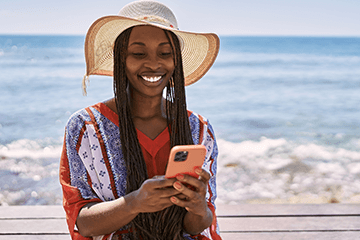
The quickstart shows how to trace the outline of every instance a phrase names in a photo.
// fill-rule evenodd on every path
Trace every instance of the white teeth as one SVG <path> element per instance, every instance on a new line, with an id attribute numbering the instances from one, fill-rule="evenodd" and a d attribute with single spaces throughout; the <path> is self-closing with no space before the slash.
<path id="1" fill-rule="evenodd" d="M 152 77 L 142 76 L 143 79 L 149 82 L 155 82 L 159 81 L 162 77 L 163 76 L 156 76 Z"/>

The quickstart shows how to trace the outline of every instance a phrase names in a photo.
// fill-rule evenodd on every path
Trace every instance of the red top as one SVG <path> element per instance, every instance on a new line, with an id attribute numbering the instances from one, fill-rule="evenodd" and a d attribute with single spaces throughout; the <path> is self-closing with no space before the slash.
<path id="1" fill-rule="evenodd" d="M 147 168 L 149 179 L 156 175 L 165 175 L 166 166 L 167 164 L 170 152 L 170 139 L 169 135 L 168 128 L 166 128 L 153 140 L 136 128 L 137 134 Z"/>

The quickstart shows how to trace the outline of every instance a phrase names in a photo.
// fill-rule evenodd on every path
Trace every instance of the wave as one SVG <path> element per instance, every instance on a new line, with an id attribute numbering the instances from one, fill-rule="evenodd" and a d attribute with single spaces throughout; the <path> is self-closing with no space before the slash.
<path id="1" fill-rule="evenodd" d="M 11 158 L 18 159 L 24 158 L 25 159 L 32 159 L 51 158 L 55 158 L 59 157 L 62 147 L 61 145 L 52 145 L 53 140 L 37 140 L 21 139 L 5 145 L 0 145 L 0 158 L 5 159 Z"/>
<path id="2" fill-rule="evenodd" d="M 5 145 L 0 145 L 0 205 L 27 205 L 50 204 L 61 204 L 62 200 L 61 190 L 58 178 L 59 161 L 61 150 L 61 144 L 53 144 L 51 140 L 43 140 L 39 141 L 24 139 Z"/>
<path id="3" fill-rule="evenodd" d="M 234 143 L 223 140 L 218 141 L 220 152 L 218 160 L 218 202 L 229 204 L 250 203 L 314 203 L 337 202 L 356 202 L 360 200 L 360 152 L 333 147 L 319 145 L 312 143 L 301 144 L 283 139 L 269 139 L 264 137 L 257 141 L 245 141 L 238 143 Z M 354 140 L 353 144 L 360 148 L 360 140 Z"/>
<path id="4" fill-rule="evenodd" d="M 263 137 L 257 141 L 230 142 L 222 139 L 218 140 L 219 153 L 217 178 L 218 194 L 218 203 L 230 204 L 249 203 L 266 203 L 270 202 L 293 203 L 356 202 L 360 200 L 360 152 L 332 146 L 320 145 L 313 143 L 296 143 L 282 138 L 272 139 Z M 4 205 L 41 204 L 61 204 L 62 198 L 61 189 L 58 178 L 59 160 L 62 148 L 61 142 L 51 141 L 22 139 L 5 145 L 0 145 L 0 204 Z M 351 142 L 353 149 L 360 149 L 360 138 Z"/>

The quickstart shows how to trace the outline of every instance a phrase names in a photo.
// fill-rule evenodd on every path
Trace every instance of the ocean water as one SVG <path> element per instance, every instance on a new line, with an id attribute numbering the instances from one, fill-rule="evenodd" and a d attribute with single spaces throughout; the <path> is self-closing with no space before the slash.
<path id="1" fill-rule="evenodd" d="M 220 152 L 218 160 L 218 203 L 232 204 L 249 203 L 288 202 L 293 203 L 360 202 L 360 38 L 320 37 L 229 37 L 221 36 L 221 46 L 218 58 L 212 69 L 198 82 L 187 88 L 188 108 L 208 118 L 215 130 Z M 58 177 L 59 158 L 61 151 L 65 124 L 70 115 L 77 110 L 112 97 L 112 81 L 111 77 L 91 76 L 87 97 L 82 96 L 81 81 L 85 71 L 83 52 L 84 36 L 11 36 L 1 35 L 0 43 L 0 205 L 62 204 L 62 197 Z"/>

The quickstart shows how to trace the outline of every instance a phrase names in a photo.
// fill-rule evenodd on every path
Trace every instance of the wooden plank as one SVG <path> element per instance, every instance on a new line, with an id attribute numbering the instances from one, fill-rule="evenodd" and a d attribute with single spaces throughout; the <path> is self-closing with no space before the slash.
<path id="1" fill-rule="evenodd" d="M 38 217 L 45 218 L 65 218 L 65 211 L 64 211 L 62 206 L 60 205 L 45 205 L 27 206 L 21 205 L 23 206 L 5 206 L 7 207 L 1 206 L 0 209 L 0 219 L 5 218 L 40 218 Z"/>
<path id="2" fill-rule="evenodd" d="M 315 240 L 351 240 L 360 239 L 360 232 L 294 232 L 287 232 L 283 233 L 221 233 L 222 240 L 234 240 L 238 239 L 245 240 L 310 240 L 308 239 Z"/>
<path id="3" fill-rule="evenodd" d="M 232 217 L 222 218 L 220 217 L 218 218 L 220 230 L 223 232 L 232 231 L 240 232 L 265 231 L 344 231 L 353 230 L 360 231 L 360 217 L 260 217 L 262 218 L 250 217 L 241 218 Z"/>
<path id="4" fill-rule="evenodd" d="M 284 215 L 291 216 L 296 216 L 319 215 L 317 216 L 326 215 L 360 215 L 360 204 L 250 204 L 228 205 L 221 205 L 217 205 L 216 212 L 218 216 L 263 216 L 280 216 Z"/>
<path id="5" fill-rule="evenodd" d="M 307 240 L 311 239 L 322 240 L 352 240 L 359 239 L 359 232 L 338 232 L 334 233 L 314 232 L 304 232 L 300 233 L 240 233 L 222 233 L 221 236 L 223 240 L 234 240 L 238 239 L 245 240 L 295 240 Z M 0 235 L 0 240 L 22 240 L 26 238 L 28 240 L 49 240 L 47 239 L 56 240 L 70 240 L 70 235 L 50 235 L 52 236 L 44 235 L 8 235 L 4 236 Z"/>
<path id="6" fill-rule="evenodd" d="M 69 234 L 65 219 L 12 219 L 10 220 L 0 220 L 0 235 L 9 234 L 23 234 L 27 233 L 36 234 Z"/>
<path id="7" fill-rule="evenodd" d="M 352 240 L 359 239 L 359 232 L 346 232 L 328 233 L 318 232 L 312 233 L 304 232 L 302 233 L 270 233 L 272 234 L 264 233 L 249 233 L 239 234 L 229 233 L 221 234 L 222 240 L 234 240 L 238 239 L 245 240 L 295 240 L 293 239 L 300 240 L 307 240 L 311 239 L 322 240 Z M 70 240 L 70 235 L 54 235 L 50 236 L 38 235 L 10 235 L 4 236 L 0 235 L 0 240 L 22 240 L 26 238 L 28 240 L 49 240 L 47 239 L 56 240 Z"/>
<path id="8" fill-rule="evenodd" d="M 48 239 L 55 240 L 71 240 L 71 239 L 70 235 L 0 235 L 0 240 L 25 240 L 23 239 L 30 240 L 50 240 Z"/>
<path id="9" fill-rule="evenodd" d="M 256 239 L 261 240 L 266 238 L 267 240 L 278 239 L 360 239 L 360 204 L 298 204 L 294 205 L 290 204 L 242 204 L 240 205 L 217 205 L 217 212 L 221 233 L 224 239 Z M 0 240 L 5 236 L 8 239 L 22 239 L 25 237 L 28 239 L 57 239 L 61 240 L 69 238 L 67 226 L 65 220 L 65 213 L 61 205 L 55 206 L 20 206 L 0 207 Z M 49 235 L 35 235 L 37 234 L 51 234 Z"/>
<path id="10" fill-rule="evenodd" d="M 271 215 L 276 216 L 288 215 L 289 216 L 324 215 L 360 215 L 360 204 L 250 204 L 228 205 L 219 204 L 216 211 L 218 216 L 267 216 Z M 65 217 L 65 213 L 61 205 L 54 205 L 52 206 L 44 205 L 38 206 L 18 206 L 0 207 L 0 218 L 23 218 L 52 217 L 58 218 L 59 217 Z"/>

